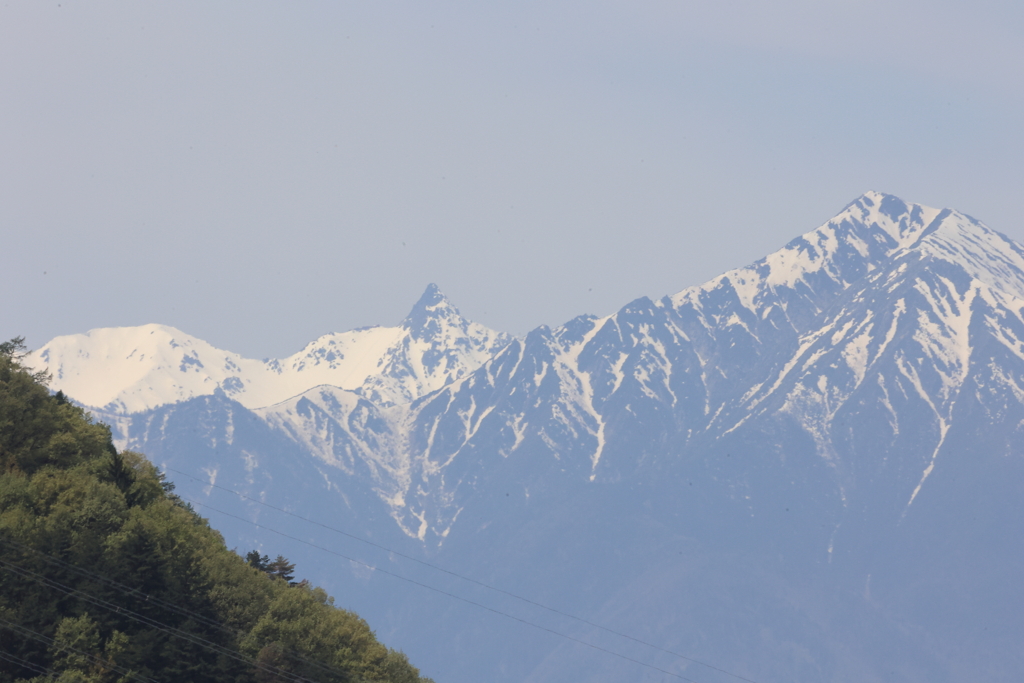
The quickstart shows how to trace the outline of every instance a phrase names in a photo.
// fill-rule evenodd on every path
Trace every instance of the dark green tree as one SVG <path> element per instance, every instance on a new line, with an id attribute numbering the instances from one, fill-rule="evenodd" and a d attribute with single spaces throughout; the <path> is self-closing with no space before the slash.
<path id="1" fill-rule="evenodd" d="M 125 496 L 129 506 L 133 506 L 133 498 L 131 489 L 135 482 L 135 478 L 133 470 L 125 463 L 123 456 L 115 452 L 108 454 L 106 473 L 108 480 L 116 486 Z"/>
<path id="2" fill-rule="evenodd" d="M 266 572 L 270 561 L 268 555 L 261 555 L 258 550 L 253 549 L 246 556 L 246 560 L 249 565 L 250 566 L 261 571 Z"/>
<path id="3" fill-rule="evenodd" d="M 266 566 L 266 572 L 271 576 L 282 579 L 287 582 L 293 583 L 295 565 L 291 563 L 282 555 L 278 555 L 275 559 Z"/>

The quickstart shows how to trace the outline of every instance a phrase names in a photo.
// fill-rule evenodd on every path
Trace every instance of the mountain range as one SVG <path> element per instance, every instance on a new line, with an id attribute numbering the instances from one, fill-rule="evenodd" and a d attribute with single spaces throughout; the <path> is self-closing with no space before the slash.
<path id="1" fill-rule="evenodd" d="M 580 316 L 557 328 L 539 327 L 520 339 L 468 322 L 433 284 L 399 326 L 325 335 L 286 360 L 243 359 L 167 326 L 115 328 L 56 338 L 33 353 L 31 362 L 52 372 L 52 384 L 111 426 L 118 446 L 142 451 L 167 471 L 182 493 L 240 549 L 287 546 L 287 554 L 439 681 L 690 680 L 923 681 L 1018 680 L 1022 674 L 1024 538 L 1024 247 L 961 212 L 912 204 L 870 191 L 831 220 L 757 262 L 661 299 L 639 298 L 608 317 Z M 427 636 L 402 627 L 432 619 L 438 628 Z"/>

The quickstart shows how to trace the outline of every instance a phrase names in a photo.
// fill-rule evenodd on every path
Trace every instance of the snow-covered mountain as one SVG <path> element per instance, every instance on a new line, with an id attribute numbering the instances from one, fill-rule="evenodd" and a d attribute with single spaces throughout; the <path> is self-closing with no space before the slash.
<path id="1" fill-rule="evenodd" d="M 447 576 L 429 578 L 435 585 L 582 638 L 701 682 L 736 679 L 664 651 L 685 652 L 751 680 L 1018 680 L 1024 671 L 1024 618 L 1015 606 L 1024 594 L 1024 269 L 1024 248 L 959 211 L 930 209 L 872 191 L 853 202 L 832 220 L 755 263 L 659 300 L 640 298 L 607 317 L 584 316 L 513 339 L 467 322 L 431 287 L 401 326 L 327 336 L 285 362 L 245 361 L 166 328 L 102 331 L 54 340 L 36 354 L 54 373 L 54 384 L 111 424 L 120 443 L 143 451 L 173 472 L 192 473 L 176 480 L 198 504 L 217 501 L 216 482 L 442 565 L 586 618 L 590 626 L 548 618 Z M 518 626 L 374 577 L 350 565 L 314 578 L 334 587 L 441 680 L 636 680 L 643 672 L 624 660 L 598 660 L 584 647 L 525 637 Z M 266 542 L 248 523 L 288 529 L 306 539 L 312 531 L 291 517 L 269 521 L 259 504 L 220 501 L 240 518 L 210 516 L 241 546 Z M 402 625 L 435 618 L 446 644 L 419 639 Z M 608 625 L 662 648 L 651 651 L 592 626 Z M 322 557 L 298 548 L 289 554 L 319 568 Z M 395 555 L 372 561 L 394 566 Z"/>
<path id="2" fill-rule="evenodd" d="M 113 414 L 136 413 L 221 391 L 251 409 L 280 402 L 318 385 L 329 385 L 361 393 L 382 406 L 407 403 L 471 372 L 509 341 L 509 337 L 465 320 L 434 285 L 430 285 L 408 316 L 398 327 L 373 327 L 322 336 L 286 359 L 252 360 L 214 347 L 171 327 L 153 324 L 130 328 L 106 328 L 53 339 L 29 357 L 28 362 L 39 368 L 48 368 L 53 376 L 52 386 L 85 405 Z"/>

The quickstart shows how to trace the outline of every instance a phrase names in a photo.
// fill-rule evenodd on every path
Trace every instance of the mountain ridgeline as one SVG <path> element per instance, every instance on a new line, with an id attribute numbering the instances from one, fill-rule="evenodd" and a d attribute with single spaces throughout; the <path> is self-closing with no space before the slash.
<path id="1" fill-rule="evenodd" d="M 111 426 L 118 446 L 144 451 L 175 476 L 182 498 L 236 515 L 213 518 L 232 542 L 247 548 L 263 542 L 257 523 L 329 546 L 342 542 L 328 530 L 312 531 L 296 514 L 349 533 L 344 552 L 574 637 L 702 683 L 737 679 L 693 660 L 714 663 L 749 680 L 1018 680 L 1024 669 L 1021 577 L 1024 573 L 1024 248 L 961 212 L 925 207 L 872 191 L 828 222 L 754 264 L 657 300 L 642 298 L 605 317 L 586 316 L 515 339 L 466 321 L 433 285 L 401 325 L 325 336 L 284 361 L 243 359 L 163 326 L 109 329 L 54 339 L 32 355 L 33 367 L 53 372 L 53 384 Z M 365 565 L 335 563 L 308 546 L 289 548 L 287 555 L 322 569 L 318 584 L 357 587 L 350 600 L 432 675 L 451 681 L 641 680 L 638 665 L 525 627 L 365 569 Z M 503 595 L 375 552 L 353 537 L 395 549 L 507 591 Z M 433 618 L 441 639 L 410 627 Z M 291 516 L 265 508 L 269 500 Z"/>
<path id="2" fill-rule="evenodd" d="M 45 376 L 28 372 L 21 365 L 19 340 L 0 344 L 0 682 L 59 680 L 89 683 L 113 681 L 230 682 L 370 681 L 412 683 L 423 681 L 404 655 L 380 644 L 365 622 L 356 615 L 333 607 L 327 593 L 304 582 L 287 582 L 295 566 L 282 557 L 255 567 L 225 548 L 222 537 L 177 496 L 162 474 L 140 454 L 115 449 L 106 426 L 95 424 L 60 392 L 52 397 L 44 385 Z"/>

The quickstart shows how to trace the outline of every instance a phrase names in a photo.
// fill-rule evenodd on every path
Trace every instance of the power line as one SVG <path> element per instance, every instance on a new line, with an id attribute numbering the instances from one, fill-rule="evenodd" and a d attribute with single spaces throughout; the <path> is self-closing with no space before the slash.
<path id="1" fill-rule="evenodd" d="M 80 589 L 68 586 L 8 561 L 0 559 L 0 565 L 5 565 L 4 570 L 31 577 L 44 585 L 70 595 L 75 595 L 92 604 L 126 616 L 143 624 L 204 647 L 247 664 L 302 681 L 309 680 L 272 666 L 257 663 L 242 655 L 199 636 L 182 631 L 156 619 L 139 614 L 127 608 L 94 596 Z M 154 604 L 239 638 L 244 634 L 214 620 L 149 595 L 55 558 L 47 554 L 11 540 L 0 538 L 0 543 L 5 543 L 25 551 L 30 551 L 45 560 L 76 572 L 82 576 L 98 580 L 129 597 L 139 597 L 149 604 Z M 347 678 L 351 678 L 351 673 L 307 658 L 290 648 L 283 648 L 293 659 L 319 669 L 323 672 Z"/>
<path id="2" fill-rule="evenodd" d="M 258 504 L 365 544 L 482 587 L 505 595 L 564 617 L 569 618 L 619 637 L 623 638 L 735 678 L 746 683 L 758 683 L 753 680 L 705 662 L 659 646 L 627 634 L 623 633 L 508 591 L 460 574 L 347 532 L 248 496 L 238 491 L 211 483 L 187 473 L 165 466 L 166 471 L 182 475 L 208 486 L 232 493 L 245 500 Z"/>
<path id="3" fill-rule="evenodd" d="M 377 567 L 335 551 L 295 537 L 265 526 L 259 525 L 244 518 L 215 508 L 207 504 L 192 500 L 184 499 L 189 502 L 216 512 L 265 529 L 283 537 L 302 543 L 337 556 L 368 568 L 449 597 L 538 629 L 644 667 L 649 668 L 691 683 L 697 683 L 692 679 L 588 642 L 501 611 L 460 596 L 408 578 L 393 572 Z M 162 623 L 157 620 L 137 614 L 128 609 L 88 595 L 82 591 L 64 585 L 1 559 L 0 564 L 4 565 L 18 573 L 34 576 L 44 584 L 68 594 L 75 594 L 98 606 L 121 613 L 151 627 L 221 653 L 248 664 L 261 668 L 267 668 L 239 655 L 234 653 L 201 637 L 186 633 Z M 0 539 L 0 543 L 6 543 L 42 556 L 48 561 L 65 566 L 81 574 L 93 577 L 129 595 L 136 594 L 149 600 L 149 596 L 136 589 L 131 589 L 115 582 L 59 560 L 39 551 L 8 539 Z M 421 563 L 457 577 L 491 588 L 490 586 L 421 561 Z M 4 622 L 15 628 L 19 628 L 51 643 L 53 641 L 24 627 L 20 627 L 10 622 Z M 308 681 L 294 674 L 281 670 L 276 671 L 296 681 Z M 199 615 L 192 615 L 201 618 L 212 625 L 232 632 L 232 630 L 211 620 L 203 618 Z M 344 532 L 310 520 L 306 520 L 345 535 L 350 536 Z M 86 653 L 75 650 L 77 652 L 106 665 L 106 663 Z M 154 598 L 154 602 L 163 603 L 162 606 L 170 608 L 174 606 Z M 126 675 L 132 675 L 137 678 L 142 678 L 132 672 L 118 671 Z M 505 593 L 513 597 L 519 597 L 500 589 L 492 588 L 498 592 Z M 330 668 L 315 662 L 306 662 L 326 669 Z M 173 608 L 175 611 L 192 614 L 186 610 L 179 608 Z M 400 553 L 395 553 L 410 559 L 416 559 Z M 370 542 L 370 544 L 382 549 L 386 548 Z M 336 672 L 346 676 L 346 672 Z M 552 608 L 552 612 L 561 613 Z M 526 599 L 522 599 L 526 602 L 533 602 Z M 729 673 L 721 669 L 722 673 Z M 540 603 L 534 603 L 541 607 Z"/>
<path id="4" fill-rule="evenodd" d="M 63 643 L 59 648 L 74 652 L 90 659 L 99 664 L 125 676 L 133 678 L 146 683 L 158 683 L 154 680 L 136 673 L 130 670 L 126 670 L 111 664 L 89 653 L 77 649 Z M 56 645 L 55 640 L 21 625 L 0 618 L 0 624 L 6 625 L 9 629 L 23 634 L 32 639 L 51 645 Z"/>
<path id="5" fill-rule="evenodd" d="M 227 657 L 262 670 L 282 676 L 297 683 L 315 683 L 308 679 L 271 665 L 258 663 L 253 659 L 201 637 L 181 630 L 140 614 L 129 609 L 52 580 L 40 574 L 24 569 L 6 561 L 0 560 L 4 570 L 14 574 L 33 578 L 47 587 L 79 598 L 86 602 L 131 619 L 146 626 Z"/>
<path id="6" fill-rule="evenodd" d="M 381 568 L 313 543 L 256 523 L 239 516 L 215 508 L 204 503 L 181 497 L 184 500 L 194 505 L 198 505 L 223 515 L 234 518 L 289 539 L 337 556 L 368 568 L 474 606 L 577 643 L 688 682 L 699 683 L 684 676 L 613 651 L 512 615 L 463 597 Z"/>
<path id="7" fill-rule="evenodd" d="M 196 620 L 206 625 L 221 629 L 233 635 L 240 636 L 240 632 L 205 616 L 188 610 L 131 587 L 126 586 L 106 577 L 96 574 L 78 566 L 61 560 L 43 552 L 10 539 L 0 538 L 0 544 L 7 544 L 23 552 L 30 552 L 47 562 L 65 568 L 82 576 L 102 583 L 131 597 L 137 597 L 151 604 L 155 604 L 166 609 Z"/>
<path id="8" fill-rule="evenodd" d="M 36 674 L 44 675 L 48 678 L 54 678 L 58 673 L 52 670 L 22 659 L 8 653 L 0 651 L 0 658 L 11 662 L 35 672 Z"/>

